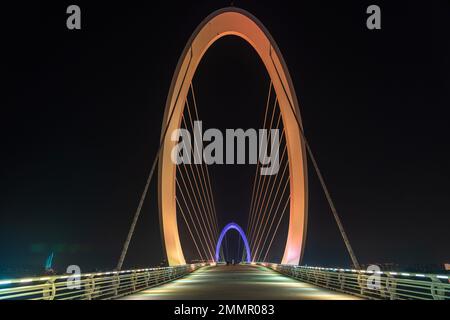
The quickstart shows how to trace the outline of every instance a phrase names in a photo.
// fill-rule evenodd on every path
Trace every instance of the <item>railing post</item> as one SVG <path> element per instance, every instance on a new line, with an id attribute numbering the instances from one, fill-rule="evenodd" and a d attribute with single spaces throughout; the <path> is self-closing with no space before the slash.
<path id="1" fill-rule="evenodd" d="M 87 278 L 85 283 L 84 285 L 84 289 L 87 301 L 88 300 L 92 300 L 94 296 L 95 290 L 95 279 L 93 275 L 88 278 Z"/>
<path id="2" fill-rule="evenodd" d="M 310 281 L 310 270 L 305 270 L 305 277 L 306 281 Z"/>
<path id="3" fill-rule="evenodd" d="M 145 281 L 147 289 L 149 286 L 150 288 L 150 277 L 151 279 L 150 271 L 147 270 L 145 273 Z"/>
<path id="4" fill-rule="evenodd" d="M 430 292 L 434 300 L 445 300 L 445 289 L 442 283 L 439 279 L 434 276 L 430 277 L 431 281 Z"/>
<path id="5" fill-rule="evenodd" d="M 338 279 L 340 286 L 340 290 L 344 291 L 346 279 L 346 276 L 344 272 L 339 271 L 338 275 Z"/>
<path id="6" fill-rule="evenodd" d="M 304 268 L 300 268 L 300 273 L 299 271 L 300 275 L 300 279 L 306 280 L 307 278 L 307 272 Z"/>
<path id="7" fill-rule="evenodd" d="M 318 282 L 317 275 L 317 270 L 314 269 L 312 272 L 312 279 L 315 284 L 319 283 Z"/>
<path id="8" fill-rule="evenodd" d="M 390 301 L 391 300 L 395 300 L 397 297 L 396 293 L 397 283 L 396 278 L 389 274 L 388 273 L 386 280 L 386 291 L 388 292 Z"/>
<path id="9" fill-rule="evenodd" d="M 118 273 L 113 276 L 113 294 L 116 296 L 118 296 L 119 292 L 120 284 L 120 277 Z"/>
<path id="10" fill-rule="evenodd" d="M 132 290 L 133 292 L 136 291 L 136 271 L 133 270 L 131 276 L 131 280 Z"/>
<path id="11" fill-rule="evenodd" d="M 56 287 L 54 281 L 55 281 L 54 279 L 50 279 L 45 283 L 45 287 L 43 289 L 43 299 L 46 300 L 54 300 L 54 299 L 56 295 Z"/>
<path id="12" fill-rule="evenodd" d="M 360 291 L 360 295 L 364 295 L 367 282 L 365 278 L 366 278 L 364 274 L 360 272 L 359 272 L 357 277 L 357 281 Z"/>
<path id="13" fill-rule="evenodd" d="M 330 277 L 329 273 L 325 273 L 325 287 L 328 288 L 329 288 Z"/>

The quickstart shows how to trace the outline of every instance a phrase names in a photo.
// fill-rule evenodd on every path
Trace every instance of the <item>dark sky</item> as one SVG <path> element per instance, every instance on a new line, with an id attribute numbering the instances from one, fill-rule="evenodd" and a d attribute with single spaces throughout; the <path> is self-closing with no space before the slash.
<path id="1" fill-rule="evenodd" d="M 228 5 L 229 1 L 207 1 L 178 2 L 129 1 L 118 4 L 107 2 L 74 2 L 82 8 L 82 31 L 66 30 L 66 1 L 52 3 L 37 1 L 11 6 L 2 5 L 2 74 L 4 78 L 1 108 L 0 145 L 0 269 L 40 269 L 50 251 L 55 251 L 55 267 L 61 271 L 69 264 L 78 264 L 85 270 L 114 268 L 158 145 L 164 105 L 177 60 L 194 28 L 212 11 Z M 449 1 L 328 1 L 235 1 L 235 5 L 249 11 L 262 21 L 276 40 L 287 62 L 299 100 L 305 131 L 324 175 L 357 256 L 362 263 L 391 262 L 406 264 L 449 262 L 449 224 L 450 162 L 448 113 L 450 93 Z M 256 54 L 242 39 L 226 38 L 214 45 L 205 57 L 194 80 L 202 119 L 206 127 L 227 128 L 260 127 L 269 79 Z M 344 265 L 350 262 L 314 172 L 310 171 L 310 205 L 307 244 L 303 263 L 318 265 Z M 254 165 L 240 168 L 211 168 L 215 198 L 222 226 L 232 220 L 246 224 L 254 171 Z M 126 260 L 126 266 L 150 266 L 159 264 L 163 258 L 155 189 L 153 183 Z M 377 3 L 382 9 L 382 30 L 370 31 L 366 28 L 366 7 Z"/>

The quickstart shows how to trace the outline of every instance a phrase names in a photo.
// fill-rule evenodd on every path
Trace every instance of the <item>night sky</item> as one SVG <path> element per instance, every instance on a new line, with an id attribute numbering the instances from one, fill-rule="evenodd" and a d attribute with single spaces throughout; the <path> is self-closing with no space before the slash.
<path id="1" fill-rule="evenodd" d="M 79 264 L 83 270 L 114 269 L 158 146 L 164 107 L 173 73 L 180 55 L 189 37 L 199 23 L 214 10 L 230 5 L 230 1 L 207 1 L 173 2 L 136 1 L 116 4 L 109 2 L 23 2 L 14 6 L 2 5 L 2 74 L 4 78 L 1 102 L 0 153 L 0 273 L 42 270 L 47 255 L 55 252 L 55 269 L 62 271 L 70 264 Z M 449 237 L 450 162 L 448 112 L 450 97 L 450 3 L 446 1 L 332 1 L 235 1 L 235 5 L 247 10 L 259 18 L 272 34 L 285 58 L 298 96 L 305 131 L 359 260 L 362 264 L 392 262 L 402 265 L 450 262 Z M 194 79 L 200 114 L 206 128 L 260 128 L 270 79 L 252 47 L 240 39 L 229 37 L 221 40 L 208 51 Z M 309 222 L 304 264 L 329 266 L 349 264 L 349 258 L 314 172 L 310 169 Z M 255 166 L 222 167 L 212 166 L 210 170 L 221 227 L 231 221 L 246 225 Z M 125 265 L 130 267 L 159 265 L 163 259 L 155 183 L 153 183 L 136 230 Z M 77 3 L 82 9 L 82 31 L 69 31 L 66 27 L 66 7 Z M 377 3 L 382 9 L 382 30 L 371 31 L 366 28 L 366 7 Z"/>

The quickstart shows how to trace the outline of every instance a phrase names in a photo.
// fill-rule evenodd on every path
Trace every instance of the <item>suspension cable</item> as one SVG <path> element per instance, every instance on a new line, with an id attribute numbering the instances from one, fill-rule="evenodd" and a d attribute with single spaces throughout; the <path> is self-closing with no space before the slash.
<path id="1" fill-rule="evenodd" d="M 280 200 L 284 197 L 286 191 L 289 184 L 290 179 L 286 179 L 288 180 L 286 181 L 281 195 Z M 260 238 L 258 242 L 256 248 L 255 253 L 259 251 L 261 239 Z M 275 203 L 275 201 L 273 201 L 269 212 L 271 212 Z M 277 209 L 276 207 L 275 213 L 278 210 L 281 202 L 278 202 Z M 279 188 L 281 185 L 281 183 L 280 183 L 277 190 L 276 195 L 277 196 L 280 189 Z M 263 231 L 264 230 L 266 229 L 268 220 L 266 220 L 264 227 Z M 285 168 L 286 169 L 287 167 L 287 162 Z M 263 234 L 262 232 L 261 236 Z M 284 176 L 284 173 L 283 174 Z"/>
<path id="2" fill-rule="evenodd" d="M 198 230 L 196 222 L 195 222 L 188 203 L 180 185 L 178 181 L 179 180 L 176 180 L 176 184 L 180 191 L 180 195 L 181 195 L 188 213 L 193 225 L 194 229 L 195 230 L 202 248 L 203 252 L 205 253 L 205 257 L 209 256 L 208 255 L 208 250 L 205 249 L 205 244 L 206 246 L 208 245 L 206 241 L 203 241 L 200 233 Z M 193 209 L 195 209 L 191 198 L 189 192 L 187 192 L 188 197 L 190 202 Z M 193 210 L 197 221 L 200 221 L 195 213 L 195 210 Z M 203 259 L 203 256 L 200 257 Z M 189 229 L 189 224 L 188 227 Z"/>
<path id="3" fill-rule="evenodd" d="M 332 199 L 320 170 L 314 156 L 309 144 L 298 116 L 284 86 L 283 82 L 281 82 L 284 92 L 286 96 L 292 112 L 294 116 L 303 139 L 307 151 L 319 180 L 322 188 L 324 192 L 329 205 L 334 217 L 351 259 L 353 264 L 356 269 L 360 269 L 360 265 L 355 255 L 342 223 L 340 218 L 335 207 Z M 279 79 L 281 79 L 280 75 L 272 58 L 272 63 L 273 63 Z"/>
<path id="4" fill-rule="evenodd" d="M 261 181 L 265 182 L 264 181 L 265 176 L 261 177 L 260 173 L 258 170 L 255 175 L 259 176 L 255 196 L 255 201 L 254 201 L 252 210 L 250 213 L 253 218 L 249 227 L 248 235 L 250 236 L 252 234 L 254 225 L 257 218 L 255 214 L 256 210 L 261 194 Z M 271 117 L 270 118 L 270 125 L 267 126 L 269 129 L 272 127 L 275 110 L 275 109 L 277 101 L 275 98 L 275 104 L 273 108 Z M 264 154 L 263 163 L 265 163 L 267 156 L 267 151 L 266 149 Z M 262 145 L 260 144 L 259 156 L 261 156 L 262 149 Z M 269 97 L 266 108 L 267 107 L 268 109 L 268 107 L 270 103 L 270 94 Z M 266 128 L 266 122 L 265 124 L 264 122 L 264 127 Z M 267 141 L 266 146 L 268 142 L 269 141 Z M 258 161 L 259 165 L 260 161 Z M 267 109 L 266 110 L 267 113 Z"/>
<path id="5" fill-rule="evenodd" d="M 194 236 L 189 225 L 184 212 L 181 205 L 180 204 L 178 200 L 178 198 L 176 198 L 176 202 L 179 208 L 179 209 L 182 214 L 184 220 L 187 226 L 192 239 L 198 252 L 200 258 L 203 262 L 205 260 L 202 255 L 196 241 Z"/>
<path id="6" fill-rule="evenodd" d="M 240 253 L 241 239 L 240 235 L 238 238 L 238 245 L 237 254 L 236 256 L 239 260 Z"/>
<path id="7" fill-rule="evenodd" d="M 218 231 L 217 226 L 215 223 L 214 216 L 210 203 L 208 188 L 206 188 L 206 183 L 205 174 L 202 166 L 200 166 L 201 170 L 200 171 L 198 167 L 195 163 L 190 166 L 194 166 L 198 176 L 199 183 L 196 182 L 196 185 L 200 184 L 200 189 L 201 187 L 203 197 L 205 201 L 205 207 L 208 209 L 205 213 L 208 219 L 210 225 L 213 230 L 213 238 L 218 238 Z M 194 130 L 194 125 L 192 116 L 190 110 L 190 105 L 187 101 L 187 109 L 191 127 L 192 130 Z M 200 156 L 200 151 L 195 138 L 194 143 L 195 145 L 193 149 L 197 151 L 197 155 Z M 183 116 L 183 121 L 186 127 L 186 123 Z M 202 202 L 203 204 L 203 199 Z"/>
<path id="8" fill-rule="evenodd" d="M 272 211 L 275 201 L 277 198 L 281 185 L 281 183 L 283 180 L 287 171 L 288 166 L 288 162 L 286 160 L 281 176 L 281 178 L 278 184 L 276 194 L 275 192 L 275 197 L 271 203 L 270 209 L 267 211 L 268 204 L 271 198 L 271 196 L 273 192 L 274 187 L 276 184 L 277 177 L 275 177 L 275 179 L 272 185 L 272 189 L 266 203 L 265 209 L 262 213 L 262 217 L 261 222 L 254 239 L 256 247 L 257 245 L 258 247 L 261 240 L 262 239 L 258 239 L 263 236 L 265 229 L 266 231 L 267 223 L 271 215 Z M 285 185 L 282 195 L 283 198 L 284 194 L 284 193 L 286 189 L 287 185 Z M 285 146 L 283 154 L 284 152 L 284 155 L 287 148 Z M 266 218 L 267 215 L 267 219 Z"/>
<path id="9" fill-rule="evenodd" d="M 251 229 L 250 236 L 250 238 L 253 239 L 255 229 L 260 221 L 260 216 L 256 214 L 256 212 L 260 213 L 259 209 L 261 202 L 264 202 L 264 198 L 267 191 L 266 181 L 269 179 L 270 182 L 270 180 L 267 175 L 264 175 L 260 195 L 258 196 L 257 205 L 255 211 L 256 221 L 254 223 L 254 227 L 255 228 Z M 276 128 L 277 126 L 278 129 L 281 118 L 281 113 L 280 115 L 279 113 Z M 265 153 L 264 151 L 264 158 L 263 162 L 265 163 L 265 161 L 267 154 L 267 149 Z M 273 150 L 275 141 L 274 140 L 271 144 L 271 150 Z M 274 112 L 272 118 L 273 121 L 274 113 L 275 115 L 276 104 L 275 104 L 274 108 Z M 270 126 L 272 127 L 273 122 L 271 121 L 271 125 Z M 261 197 L 263 194 L 264 191 L 264 195 L 261 199 Z"/>
<path id="10" fill-rule="evenodd" d="M 249 211 L 247 226 L 247 234 L 249 234 L 249 229 L 252 222 L 252 217 L 251 213 L 253 209 L 255 194 L 255 188 L 257 179 L 259 176 L 258 171 L 259 173 L 260 161 L 258 161 L 257 164 L 255 176 L 253 183 L 252 194 Z M 265 128 L 266 124 L 268 110 L 272 88 L 272 81 L 270 81 L 268 96 L 264 115 L 263 128 Z M 262 148 L 262 138 L 259 144 L 259 152 Z"/>
<path id="11" fill-rule="evenodd" d="M 281 215 L 279 219 L 278 218 L 278 222 L 274 231 L 270 242 L 263 259 L 262 261 L 266 261 L 267 257 L 267 256 L 272 245 L 274 239 L 279 227 L 287 208 L 287 206 L 290 202 L 290 195 L 289 195 L 283 210 Z M 266 238 L 264 241 L 264 246 L 267 239 L 268 233 L 266 234 Z M 272 224 L 275 219 L 275 216 L 271 224 L 272 226 Z M 270 226 L 269 230 L 270 232 L 270 228 L 271 228 Z M 258 257 L 259 259 L 259 256 Z"/>
<path id="12" fill-rule="evenodd" d="M 120 271 L 122 268 L 133 234 L 142 209 L 143 204 L 145 200 L 157 163 L 163 146 L 166 135 L 174 114 L 176 107 L 176 102 L 173 107 L 161 138 L 159 146 L 156 154 L 149 174 L 143 191 L 131 225 L 120 256 L 116 269 Z M 179 96 L 179 94 L 176 99 L 177 103 Z"/>
<path id="13" fill-rule="evenodd" d="M 271 174 L 268 183 L 264 192 L 264 196 L 262 197 L 262 201 L 260 206 L 258 212 L 259 215 L 264 214 L 268 204 L 270 202 L 271 196 L 277 180 L 278 175 L 275 176 L 273 180 L 272 181 L 273 175 L 273 166 L 271 169 Z M 258 235 L 261 226 L 264 218 L 264 216 L 259 220 L 259 225 L 255 226 L 254 233 L 251 238 Z M 287 148 L 285 144 L 282 155 L 280 163 L 282 163 L 286 154 Z M 268 197 L 266 196 L 269 189 L 269 186 L 271 186 L 270 190 L 271 190 Z M 282 133 L 281 140 L 279 141 L 282 141 L 284 137 L 284 129 Z M 286 169 L 286 166 L 283 172 L 283 176 Z M 279 150 L 278 148 L 277 152 L 277 156 L 278 156 Z M 263 211 L 263 205 L 265 209 Z"/>
<path id="14" fill-rule="evenodd" d="M 199 189 L 199 184 L 198 180 L 201 180 L 199 171 L 196 165 L 191 164 L 189 166 L 194 182 L 195 187 L 198 193 L 198 199 L 199 199 L 203 209 L 204 215 L 206 219 L 210 233 L 211 233 L 211 239 L 215 238 L 214 235 L 214 223 L 211 221 L 212 217 L 208 214 L 207 205 L 205 205 L 206 202 L 204 189 L 200 188 Z M 186 123 L 185 118 L 183 115 L 182 120 L 182 121 L 186 128 Z M 195 174 L 193 167 L 196 167 L 197 177 Z M 204 220 L 203 215 L 201 215 L 202 219 L 203 222 Z M 193 183 L 190 183 L 192 189 L 193 187 L 192 188 Z M 185 164 L 182 166 L 187 167 Z M 200 206 L 198 210 L 201 210 Z M 202 200 L 205 199 L 205 202 Z M 205 226 L 206 228 L 206 223 Z"/>
<path id="15" fill-rule="evenodd" d="M 189 198 L 191 202 L 193 210 L 196 216 L 199 226 L 200 229 L 211 256 L 213 256 L 211 252 L 212 246 L 212 242 L 209 232 L 208 234 L 208 229 L 201 213 L 198 213 L 194 206 L 193 207 L 193 202 L 191 198 L 190 199 L 190 194 L 188 193 Z M 198 201 L 193 189 L 192 182 L 187 172 L 187 168 L 183 165 L 184 171 L 186 173 L 187 179 L 191 188 L 189 189 L 185 180 L 183 174 L 180 174 L 185 189 L 188 190 L 192 190 L 194 194 L 194 199 L 200 212 L 202 210 L 201 209 Z M 202 221 L 205 228 L 202 228 L 200 220 L 200 218 L 197 216 L 200 215 Z M 205 236 L 205 232 L 206 230 L 206 234 Z"/>
<path id="16" fill-rule="evenodd" d="M 208 166 L 202 161 L 201 169 L 203 174 L 203 178 L 205 175 L 203 171 L 205 168 L 208 184 L 204 180 L 205 184 L 205 188 L 207 189 L 207 194 L 209 195 L 209 199 L 211 208 L 214 213 L 215 228 L 216 228 L 217 238 L 219 235 L 218 221 L 217 212 L 215 206 L 211 184 Z M 193 102 L 195 114 L 197 119 L 200 119 L 197 106 L 197 102 L 192 82 L 191 82 L 190 86 Z"/>
<path id="17" fill-rule="evenodd" d="M 255 197 L 255 202 L 253 208 L 253 213 L 252 213 L 254 217 L 248 233 L 250 241 L 251 241 L 255 226 L 257 225 L 259 218 L 256 214 L 259 206 L 260 201 L 264 187 L 267 177 L 265 174 L 264 176 L 259 178 L 257 190 L 257 194 Z M 275 113 L 276 104 L 276 100 L 275 99 L 275 104 L 273 109 L 269 127 L 270 129 L 272 126 Z M 266 149 L 264 153 L 263 163 L 265 163 L 267 158 L 267 145 L 269 142 L 267 141 L 266 146 Z M 259 171 L 255 174 L 260 175 Z M 270 137 L 271 135 L 271 130 L 267 131 L 270 132 Z M 268 140 L 269 135 L 268 133 L 267 138 L 267 140 Z M 270 146 L 273 147 L 273 144 Z M 262 185 L 261 183 L 262 180 Z"/>
<path id="18" fill-rule="evenodd" d="M 214 246 L 211 235 L 212 230 L 210 225 L 208 224 L 210 223 L 205 222 L 204 215 L 206 216 L 206 214 L 201 214 L 201 211 L 206 212 L 203 203 L 201 207 L 200 204 L 198 200 L 199 197 L 201 201 L 201 196 L 197 197 L 195 191 L 191 178 L 186 167 L 188 167 L 185 165 L 180 166 L 183 168 L 190 186 L 190 190 L 192 190 L 194 197 L 195 202 L 199 211 L 198 215 L 200 215 L 201 221 L 203 225 L 205 230 L 201 229 L 204 235 L 204 231 L 206 231 L 205 241 L 209 242 L 210 251 Z M 184 183 L 186 189 L 189 190 L 189 189 L 182 174 L 180 175 Z M 192 168 L 190 168 L 192 173 L 194 173 L 193 172 Z M 198 186 L 197 188 L 197 192 L 199 192 Z M 199 225 L 200 223 L 200 219 L 198 219 L 199 221 Z M 197 215 L 197 212 L 195 211 L 196 215 Z"/>

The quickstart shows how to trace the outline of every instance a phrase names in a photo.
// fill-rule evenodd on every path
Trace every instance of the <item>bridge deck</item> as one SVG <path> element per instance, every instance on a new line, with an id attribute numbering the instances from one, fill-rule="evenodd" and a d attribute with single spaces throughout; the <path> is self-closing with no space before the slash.
<path id="1" fill-rule="evenodd" d="M 339 300 L 358 299 L 357 297 L 328 290 L 287 277 L 267 268 L 261 266 L 239 265 L 234 266 L 225 266 L 205 267 L 178 280 L 125 297 L 122 299 L 141 300 L 237 300 L 243 299 L 258 300 Z"/>

